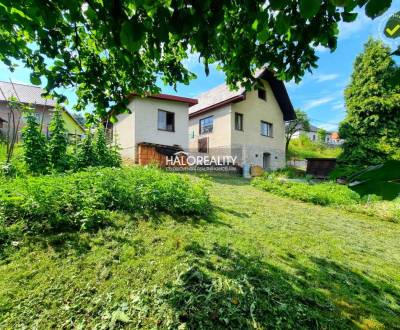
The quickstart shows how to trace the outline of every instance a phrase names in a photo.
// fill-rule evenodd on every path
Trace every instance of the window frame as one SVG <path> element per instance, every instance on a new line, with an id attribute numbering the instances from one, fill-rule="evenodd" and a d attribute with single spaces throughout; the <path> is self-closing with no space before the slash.
<path id="1" fill-rule="evenodd" d="M 199 119 L 199 133 L 200 137 L 202 135 L 210 134 L 213 133 L 214 121 L 214 115 L 213 115 Z M 209 119 L 212 118 L 212 126 L 211 131 L 207 132 L 202 132 L 202 121 L 207 120 L 205 119 Z"/>
<path id="2" fill-rule="evenodd" d="M 263 136 L 272 138 L 273 136 L 273 124 L 269 122 L 262 120 L 260 122 L 260 135 Z M 270 128 L 271 129 L 267 129 L 268 134 L 263 134 L 263 132 L 262 128 L 263 124 L 266 124 L 268 128 L 269 126 Z"/>
<path id="3" fill-rule="evenodd" d="M 244 117 L 242 113 L 235 112 L 235 130 L 240 131 L 244 131 L 244 119 L 243 119 Z M 238 126 L 239 121 L 236 119 L 240 118 L 240 126 L 241 126 L 239 129 L 239 124 Z"/>
<path id="4" fill-rule="evenodd" d="M 267 100 L 267 93 L 265 89 L 263 88 L 257 88 L 257 94 L 259 99 L 261 99 L 266 102 Z M 260 96 L 260 92 L 263 93 L 263 97 Z"/>
<path id="5" fill-rule="evenodd" d="M 175 132 L 175 113 L 173 112 L 161 109 L 158 109 L 157 116 L 158 114 L 157 121 L 157 129 L 160 131 L 171 132 Z M 160 125 L 160 113 L 162 113 L 162 112 L 166 114 L 165 121 L 165 127 L 167 127 L 167 128 L 160 128 L 159 123 Z M 168 127 L 167 123 L 168 123 L 167 117 L 169 116 L 167 115 L 172 115 L 173 117 L 172 129 L 168 129 Z"/>

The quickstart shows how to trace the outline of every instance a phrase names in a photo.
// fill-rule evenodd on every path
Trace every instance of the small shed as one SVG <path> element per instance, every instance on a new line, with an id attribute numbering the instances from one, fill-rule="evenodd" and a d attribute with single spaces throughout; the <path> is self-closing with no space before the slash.
<path id="1" fill-rule="evenodd" d="M 316 178 L 327 178 L 329 174 L 336 166 L 336 158 L 306 158 L 307 162 L 306 174 L 312 175 Z"/>
<path id="2" fill-rule="evenodd" d="M 170 146 L 144 142 L 138 144 L 138 156 L 137 163 L 141 165 L 157 164 L 163 168 L 167 166 L 167 157 L 177 157 L 181 159 L 186 157 L 184 154 L 175 155 L 183 150 L 178 146 Z M 182 160 L 181 163 L 185 163 Z"/>

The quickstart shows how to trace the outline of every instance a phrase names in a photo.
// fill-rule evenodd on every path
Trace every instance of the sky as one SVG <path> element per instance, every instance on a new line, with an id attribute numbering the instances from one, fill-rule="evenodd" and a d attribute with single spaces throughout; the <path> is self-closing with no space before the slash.
<path id="1" fill-rule="evenodd" d="M 391 9 L 382 16 L 374 20 L 369 19 L 364 13 L 360 12 L 355 22 L 349 23 L 340 23 L 339 30 L 340 30 L 337 49 L 332 53 L 327 49 L 321 47 L 317 48 L 318 66 L 311 74 L 306 74 L 298 85 L 291 81 L 285 84 L 294 107 L 304 110 L 308 115 L 313 125 L 332 131 L 336 130 L 339 122 L 345 117 L 345 110 L 343 93 L 350 80 L 354 60 L 358 54 L 362 52 L 363 46 L 370 36 L 385 40 L 393 50 L 396 46 L 395 41 L 386 39 L 383 35 L 384 26 L 390 15 L 400 10 L 400 0 L 394 0 Z M 184 63 L 189 69 L 197 75 L 197 79 L 193 80 L 189 85 L 178 85 L 177 92 L 170 87 L 159 84 L 163 93 L 172 94 L 194 98 L 198 95 L 224 82 L 225 77 L 223 72 L 217 70 L 215 65 L 211 66 L 209 75 L 205 76 L 203 64 L 199 63 L 197 55 L 191 55 Z M 14 83 L 30 84 L 29 78 L 30 70 L 19 66 L 12 74 L 4 64 L 0 63 L 0 80 L 9 81 L 10 77 Z M 70 101 L 69 108 L 74 104 L 76 97 L 72 89 L 63 91 Z"/>

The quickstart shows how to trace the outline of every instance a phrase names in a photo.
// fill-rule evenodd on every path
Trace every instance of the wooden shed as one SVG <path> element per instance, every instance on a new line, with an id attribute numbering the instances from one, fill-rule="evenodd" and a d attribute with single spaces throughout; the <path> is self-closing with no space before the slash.
<path id="1" fill-rule="evenodd" d="M 143 165 L 156 164 L 163 168 L 167 166 L 167 157 L 173 157 L 178 152 L 182 151 L 182 148 L 178 146 L 170 146 L 143 142 L 138 144 L 137 149 L 138 147 L 137 158 L 137 162 L 139 165 Z M 182 154 L 178 156 L 181 160 L 186 155 Z M 180 163 L 184 163 L 183 161 Z"/>
<path id="2" fill-rule="evenodd" d="M 327 178 L 329 174 L 336 166 L 336 158 L 307 158 L 307 164 L 306 173 L 315 177 L 316 178 Z"/>

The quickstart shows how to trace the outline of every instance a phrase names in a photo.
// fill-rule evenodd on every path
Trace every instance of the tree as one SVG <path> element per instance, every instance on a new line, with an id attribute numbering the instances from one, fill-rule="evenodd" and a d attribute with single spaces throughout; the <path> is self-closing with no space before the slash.
<path id="1" fill-rule="evenodd" d="M 40 126 L 37 122 L 36 118 L 32 110 L 27 113 L 26 118 L 26 126 L 23 128 L 22 133 L 24 155 L 24 159 L 29 171 L 35 174 L 42 174 L 47 172 L 49 164 L 48 153 L 48 149 L 46 137 L 40 132 Z"/>
<path id="2" fill-rule="evenodd" d="M 75 166 L 78 169 L 97 165 L 97 161 L 96 152 L 94 148 L 93 142 L 93 138 L 91 130 L 90 131 L 90 127 L 86 132 L 85 136 L 81 142 L 76 153 L 76 157 Z"/>
<path id="3" fill-rule="evenodd" d="M 317 132 L 318 140 L 322 143 L 324 143 L 326 139 L 326 137 L 328 134 L 328 133 L 325 129 L 321 128 L 318 128 Z"/>
<path id="4" fill-rule="evenodd" d="M 68 144 L 67 131 L 65 127 L 64 122 L 62 115 L 63 108 L 57 107 L 51 120 L 49 127 L 49 131 L 51 134 L 49 142 L 49 156 L 50 162 L 53 168 L 57 171 L 64 171 L 67 169 L 68 165 L 67 148 Z"/>
<path id="5" fill-rule="evenodd" d="M 118 113 L 126 111 L 127 95 L 133 91 L 141 95 L 160 92 L 156 84 L 159 77 L 165 83 L 175 87 L 180 83 L 187 83 L 196 76 L 185 67 L 183 60 L 191 54 L 198 54 L 207 74 L 211 63 L 217 63 L 226 75 L 227 84 L 236 89 L 239 83 L 249 89 L 255 81 L 253 75 L 256 67 L 268 67 L 279 79 L 299 81 L 305 72 L 315 68 L 318 58 L 315 53 L 315 48 L 321 45 L 332 50 L 336 48 L 339 21 L 351 22 L 357 18 L 356 6 L 364 7 L 367 15 L 374 18 L 382 14 L 390 7 L 392 0 L 273 0 L 233 1 L 229 0 L 207 1 L 180 0 L 160 1 L 116 0 L 112 1 L 82 0 L 32 0 L 26 1 L 0 0 L 0 59 L 12 70 L 17 59 L 31 70 L 31 83 L 39 85 L 43 76 L 47 79 L 46 90 L 59 98 L 62 103 L 66 97 L 55 92 L 57 88 L 76 86 L 78 99 L 77 109 L 82 109 L 90 103 L 94 105 L 96 115 L 104 117 L 109 113 L 113 114 L 112 121 Z"/>
<path id="6" fill-rule="evenodd" d="M 356 58 L 350 84 L 345 91 L 345 98 L 347 114 L 345 120 L 340 124 L 339 135 L 345 140 L 343 147 L 342 160 L 348 163 L 360 165 L 373 165 L 388 159 L 399 157 L 400 141 L 400 86 L 394 78 L 398 75 L 399 69 L 390 55 L 391 50 L 380 41 L 371 39 L 364 45 L 364 51 Z"/>
<path id="7" fill-rule="evenodd" d="M 296 119 L 289 121 L 286 123 L 285 132 L 286 141 L 285 150 L 286 154 L 287 154 L 290 141 L 295 133 L 303 130 L 308 131 L 310 128 L 310 123 L 307 114 L 299 109 L 295 110 L 296 115 Z"/>
<path id="8" fill-rule="evenodd" d="M 107 145 L 105 130 L 104 126 L 100 124 L 97 128 L 95 133 L 94 140 L 94 149 L 95 149 L 97 165 L 107 167 L 119 167 L 121 163 L 121 159 L 118 150 L 111 145 Z"/>

